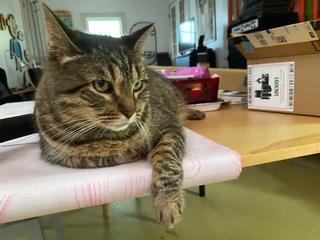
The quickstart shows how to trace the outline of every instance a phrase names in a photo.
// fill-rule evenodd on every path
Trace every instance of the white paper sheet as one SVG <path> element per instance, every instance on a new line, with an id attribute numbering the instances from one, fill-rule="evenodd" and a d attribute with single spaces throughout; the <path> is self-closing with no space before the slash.
<path id="1" fill-rule="evenodd" d="M 33 101 L 23 101 L 24 102 L 5 103 L 7 104 L 0 105 L 0 119 L 15 117 L 21 115 L 32 114 L 34 110 L 35 102 Z"/>

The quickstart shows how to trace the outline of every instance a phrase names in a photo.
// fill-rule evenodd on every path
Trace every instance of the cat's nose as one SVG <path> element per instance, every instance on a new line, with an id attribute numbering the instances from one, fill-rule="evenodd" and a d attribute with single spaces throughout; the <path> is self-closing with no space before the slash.
<path id="1" fill-rule="evenodd" d="M 135 112 L 136 111 L 122 111 L 123 114 L 129 119 Z"/>
<path id="2" fill-rule="evenodd" d="M 125 115 L 128 119 L 136 112 L 136 105 L 134 100 L 129 98 L 122 98 L 120 102 L 119 103 L 118 107 L 120 112 Z"/>

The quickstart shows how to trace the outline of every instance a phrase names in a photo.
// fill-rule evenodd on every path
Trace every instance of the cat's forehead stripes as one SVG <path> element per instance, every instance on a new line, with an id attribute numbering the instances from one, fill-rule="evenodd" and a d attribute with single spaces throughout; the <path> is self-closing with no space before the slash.
<path id="1" fill-rule="evenodd" d="M 139 79 L 139 69 L 136 64 L 126 52 L 119 50 L 118 51 L 114 51 L 110 53 L 106 52 L 105 51 L 102 57 L 106 60 L 103 61 L 103 65 L 102 65 L 104 70 L 112 82 L 120 82 L 125 81 L 131 83 L 133 83 Z"/>
<path id="2" fill-rule="evenodd" d="M 135 64 L 132 64 L 131 68 L 132 76 L 132 80 L 135 81 L 139 80 L 140 76 L 138 75 L 140 75 L 137 70 L 137 68 Z"/>

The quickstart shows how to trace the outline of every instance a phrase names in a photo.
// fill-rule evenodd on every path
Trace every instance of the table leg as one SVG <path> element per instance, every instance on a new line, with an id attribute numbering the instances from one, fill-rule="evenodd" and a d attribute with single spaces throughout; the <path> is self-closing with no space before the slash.
<path id="1" fill-rule="evenodd" d="M 105 224 L 109 224 L 109 217 L 108 204 L 104 204 L 103 206 L 102 204 L 102 210 L 104 222 Z"/>
<path id="2" fill-rule="evenodd" d="M 199 188 L 199 196 L 201 197 L 205 197 L 206 193 L 205 192 L 205 185 L 200 185 Z"/>

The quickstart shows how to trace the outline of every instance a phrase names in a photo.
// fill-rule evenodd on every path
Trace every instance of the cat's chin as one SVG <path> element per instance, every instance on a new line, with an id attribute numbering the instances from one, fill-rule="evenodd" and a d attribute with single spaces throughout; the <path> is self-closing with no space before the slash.
<path id="1" fill-rule="evenodd" d="M 121 121 L 116 121 L 105 126 L 107 129 L 117 132 L 125 130 L 129 127 L 130 123 L 130 121 L 126 120 L 119 120 Z"/>
<path id="2" fill-rule="evenodd" d="M 127 123 L 114 124 L 113 126 L 109 126 L 111 127 L 111 130 L 116 131 L 122 131 L 128 128 L 129 126 L 129 122 L 125 122 Z"/>
<path id="3" fill-rule="evenodd" d="M 112 122 L 110 122 L 104 126 L 105 128 L 115 132 L 117 132 L 125 130 L 134 122 L 136 121 L 136 114 L 135 114 L 128 119 L 124 117 L 119 119 Z"/>

